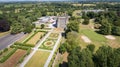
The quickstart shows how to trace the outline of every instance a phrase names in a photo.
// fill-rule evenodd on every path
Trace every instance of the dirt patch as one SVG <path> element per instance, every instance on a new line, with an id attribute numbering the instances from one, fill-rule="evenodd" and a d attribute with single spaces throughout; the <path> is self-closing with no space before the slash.
<path id="1" fill-rule="evenodd" d="M 90 43 L 91 43 L 91 41 L 87 36 L 83 35 L 80 37 L 85 41 L 83 42 Z"/>
<path id="2" fill-rule="evenodd" d="M 113 40 L 117 39 L 115 37 L 111 35 L 108 35 L 104 37 L 108 38 L 107 39 Z"/>
<path id="3" fill-rule="evenodd" d="M 20 58 L 25 55 L 26 51 L 24 50 L 18 49 L 8 60 L 3 63 L 0 63 L 0 67 L 15 67 L 17 64 Z"/>

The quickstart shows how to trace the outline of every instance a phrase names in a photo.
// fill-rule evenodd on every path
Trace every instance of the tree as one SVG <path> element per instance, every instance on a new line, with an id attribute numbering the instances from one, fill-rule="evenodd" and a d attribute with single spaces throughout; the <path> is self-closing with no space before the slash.
<path id="1" fill-rule="evenodd" d="M 103 46 L 99 48 L 96 52 L 94 56 L 94 61 L 96 65 L 96 67 L 108 67 L 108 58 L 110 55 L 112 51 L 112 48 L 104 46 Z"/>
<path id="2" fill-rule="evenodd" d="M 66 50 L 67 43 L 66 42 L 62 44 L 61 43 L 59 50 L 60 53 L 64 53 Z"/>
<path id="3" fill-rule="evenodd" d="M 67 33 L 72 31 L 79 32 L 79 23 L 75 21 L 71 22 L 67 25 L 67 29 L 66 32 Z"/>
<path id="4" fill-rule="evenodd" d="M 29 19 L 25 19 L 24 22 L 25 20 L 24 24 L 23 28 L 24 26 L 24 28 L 23 32 L 28 33 L 30 33 L 32 30 L 32 24 L 31 24 Z"/>
<path id="5" fill-rule="evenodd" d="M 22 25 L 16 21 L 14 21 L 13 25 L 12 23 L 11 34 L 16 34 L 22 32 Z"/>
<path id="6" fill-rule="evenodd" d="M 68 57 L 68 66 L 71 67 L 94 67 L 94 63 L 92 59 L 92 55 L 90 51 L 88 50 L 90 49 L 85 48 L 87 49 L 83 49 L 82 52 L 80 47 L 76 47 L 76 48 L 72 50 Z"/>
<path id="7" fill-rule="evenodd" d="M 103 19 L 101 23 L 100 31 L 98 31 L 102 34 L 106 35 L 111 34 L 112 28 L 111 24 L 107 22 L 109 21 L 107 19 Z"/>
<path id="8" fill-rule="evenodd" d="M 67 46 L 66 46 L 68 51 L 70 52 L 70 51 L 78 46 L 80 42 L 79 43 L 80 38 L 79 40 L 79 34 L 77 32 L 71 31 L 73 32 L 69 32 L 67 35 L 67 41 L 66 42 L 68 43 Z"/>
<path id="9" fill-rule="evenodd" d="M 113 35 L 117 35 L 120 36 L 120 27 L 116 26 L 115 25 L 112 29 L 112 33 Z"/>
<path id="10" fill-rule="evenodd" d="M 90 44 L 86 47 L 93 53 L 94 52 L 95 46 L 94 44 Z"/>
<path id="11" fill-rule="evenodd" d="M 42 29 L 46 26 L 44 24 L 41 24 L 41 29 Z"/>
<path id="12" fill-rule="evenodd" d="M 89 18 L 85 18 L 83 23 L 82 24 L 88 25 L 89 23 Z"/>

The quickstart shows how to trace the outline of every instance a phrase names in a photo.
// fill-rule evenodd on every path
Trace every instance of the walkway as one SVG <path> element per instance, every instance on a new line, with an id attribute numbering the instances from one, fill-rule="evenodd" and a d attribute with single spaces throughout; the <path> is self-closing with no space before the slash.
<path id="1" fill-rule="evenodd" d="M 33 50 L 24 60 L 20 65 L 20 67 L 24 67 L 26 63 L 27 63 L 37 50 L 39 50 L 39 46 L 42 45 L 42 44 L 46 39 L 52 32 L 53 29 L 48 33 L 47 34 L 43 39 L 38 42 L 34 48 L 32 48 Z"/>
<path id="2" fill-rule="evenodd" d="M 44 66 L 44 67 L 48 67 L 49 64 L 53 56 L 55 51 L 59 44 L 62 36 L 61 37 L 61 33 L 59 33 L 59 36 L 57 42 L 56 42 L 54 47 L 52 51 L 47 60 Z"/>

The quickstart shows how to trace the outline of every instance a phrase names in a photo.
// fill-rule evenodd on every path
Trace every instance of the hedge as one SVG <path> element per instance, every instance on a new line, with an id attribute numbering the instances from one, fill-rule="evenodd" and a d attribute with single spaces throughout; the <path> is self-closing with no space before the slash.
<path id="1" fill-rule="evenodd" d="M 28 55 L 30 54 L 31 50 L 31 48 L 28 49 L 26 54 L 20 58 L 18 63 L 19 63 L 23 62 L 24 58 Z"/>
<path id="2" fill-rule="evenodd" d="M 25 46 L 30 47 L 34 47 L 34 45 L 30 44 L 21 43 L 17 42 L 15 42 L 14 45 Z"/>
<path id="3" fill-rule="evenodd" d="M 16 48 L 14 49 L 6 55 L 0 59 L 1 64 L 2 63 L 6 61 L 14 52 L 15 54 L 15 52 L 17 49 Z"/>

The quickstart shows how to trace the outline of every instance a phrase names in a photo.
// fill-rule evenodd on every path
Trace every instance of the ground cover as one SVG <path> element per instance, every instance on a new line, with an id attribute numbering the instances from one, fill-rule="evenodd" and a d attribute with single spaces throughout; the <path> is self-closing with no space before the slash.
<path id="1" fill-rule="evenodd" d="M 17 50 L 16 50 L 14 54 L 7 59 L 4 63 L 0 63 L 0 67 L 15 67 L 19 61 L 20 58 L 26 54 L 26 51 L 24 50 L 19 49 Z"/>
<path id="2" fill-rule="evenodd" d="M 35 34 L 31 39 L 26 42 L 26 44 L 28 44 L 35 45 L 39 40 L 45 33 L 43 32 L 39 32 Z"/>
<path id="3" fill-rule="evenodd" d="M 47 60 L 50 53 L 48 52 L 38 50 L 37 52 L 36 50 L 36 52 L 28 62 L 25 66 L 26 67 L 44 67 L 44 65 L 46 61 Z"/>
<path id="4" fill-rule="evenodd" d="M 5 52 L 5 49 L 0 51 L 1 52 L 0 57 L 1 58 L 13 50 L 12 48 L 6 48 L 7 50 Z"/>
<path id="5" fill-rule="evenodd" d="M 81 10 L 76 10 L 73 12 L 73 16 L 77 18 L 81 18 Z"/>
<path id="6" fill-rule="evenodd" d="M 57 39 L 46 39 L 39 48 L 43 49 L 52 50 L 55 44 L 56 40 Z"/>
<path id="7" fill-rule="evenodd" d="M 59 35 L 58 33 L 51 33 L 49 36 L 49 38 L 53 39 L 57 39 Z"/>

